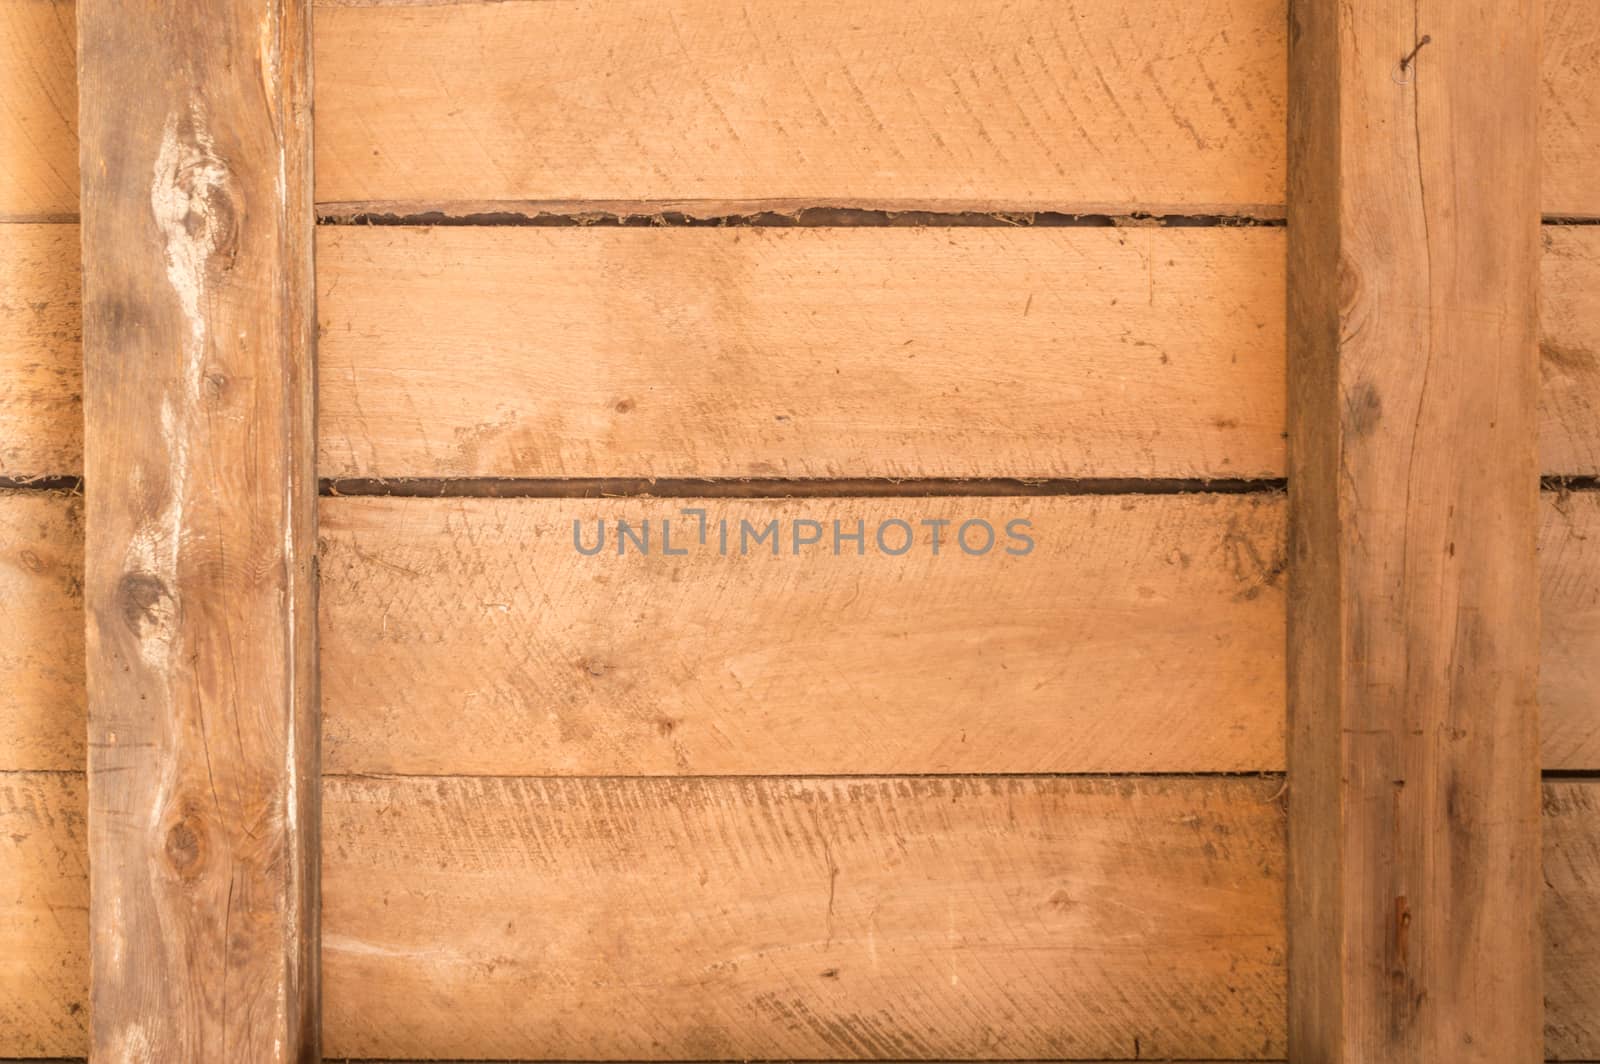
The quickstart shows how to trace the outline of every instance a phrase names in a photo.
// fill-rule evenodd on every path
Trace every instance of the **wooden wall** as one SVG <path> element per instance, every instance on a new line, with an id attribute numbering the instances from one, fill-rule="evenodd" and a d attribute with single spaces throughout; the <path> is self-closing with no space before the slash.
<path id="1" fill-rule="evenodd" d="M 963 4 L 624 4 L 514 0 L 444 4 L 327 3 L 316 24 L 321 394 L 325 1049 L 332 1058 L 1280 1058 L 1284 1055 L 1283 758 L 1284 10 L 1281 0 L 1019 3 L 977 20 Z M 72 6 L 55 0 L 0 1 L 0 670 L 0 1057 L 72 1057 L 87 1050 L 81 540 L 77 258 Z M 1546 0 L 1542 570 L 1548 1057 L 1600 1058 L 1600 345 L 1600 10 L 1585 0 Z M 697 504 L 722 517 L 1032 519 L 1039 546 L 1029 557 L 581 558 L 570 549 L 571 521 L 658 519 Z"/>

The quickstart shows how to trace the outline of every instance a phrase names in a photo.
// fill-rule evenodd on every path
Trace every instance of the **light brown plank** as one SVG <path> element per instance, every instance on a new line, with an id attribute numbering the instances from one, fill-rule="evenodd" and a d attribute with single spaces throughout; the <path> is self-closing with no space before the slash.
<path id="1" fill-rule="evenodd" d="M 309 10 L 297 0 L 179 0 L 146 17 L 132 17 L 121 0 L 83 0 L 79 5 L 83 205 L 87 648 L 93 952 L 93 1055 L 99 1060 L 298 1062 L 317 1059 L 317 883 L 314 521 L 312 209 L 309 164 Z"/>
<path id="2" fill-rule="evenodd" d="M 844 502 L 331 500 L 323 507 L 322 610 L 326 759 L 334 771 L 603 773 L 1276 770 L 1282 768 L 1283 595 L 1279 575 L 1283 509 L 1278 499 L 1148 497 L 1119 499 L 859 500 Z M 1600 494 L 1545 495 L 1541 526 L 1543 763 L 1549 769 L 1600 768 Z M 1038 548 L 1023 558 L 659 557 L 662 515 L 683 535 L 682 507 L 708 506 L 712 519 L 784 520 L 788 537 L 794 517 L 916 521 L 938 515 L 1033 519 Z M 571 547 L 571 521 L 580 519 L 590 547 L 596 518 L 656 519 L 655 557 L 579 557 Z"/>
<path id="3" fill-rule="evenodd" d="M 1547 226 L 1543 228 L 1543 251 L 1541 259 L 1541 414 L 1539 433 L 1541 467 L 1549 475 L 1600 475 L 1600 226 Z"/>
<path id="4" fill-rule="evenodd" d="M 82 499 L 55 492 L 0 492 L 0 679 L 0 770 L 82 770 L 84 764 L 85 698 L 84 694 L 83 533 Z"/>
<path id="5" fill-rule="evenodd" d="M 1600 1060 L 1600 781 L 1546 781 L 1543 806 L 1545 891 L 1543 909 L 1546 943 L 1546 990 L 1545 1055 L 1552 1060 Z"/>
<path id="6" fill-rule="evenodd" d="M 1540 708 L 1543 767 L 1564 770 L 1600 770 L 1600 492 L 1585 491 L 1556 496 L 1546 494 L 1542 511 L 1540 550 L 1542 629 L 1541 639 Z"/>
<path id="7" fill-rule="evenodd" d="M 81 350 L 81 322 L 78 225 L 0 224 L 0 477 L 16 479 L 77 475 L 82 469 Z"/>
<path id="8" fill-rule="evenodd" d="M 25 773 L 0 771 L 0 1057 L 82 1057 L 88 1050 L 89 883 L 84 780 L 81 773 Z"/>
<path id="9" fill-rule="evenodd" d="M 317 197 L 324 201 L 587 200 L 788 200 L 834 204 L 937 201 L 991 208 L 1054 206 L 1199 210 L 1282 203 L 1283 52 L 1281 0 L 1209 0 L 1202 4 L 1155 1 L 1132 8 L 1086 0 L 1029 0 L 977 16 L 963 3 L 896 0 L 866 8 L 840 0 L 761 4 L 733 10 L 711 0 L 675 0 L 666 4 L 516 2 L 387 7 L 324 7 L 317 12 Z"/>
<path id="10" fill-rule="evenodd" d="M 75 22 L 71 0 L 0 0 L 0 222 L 73 214 L 78 204 L 77 86 L 74 62 Z"/>
<path id="11" fill-rule="evenodd" d="M 420 229 L 341 227 L 319 231 L 322 475 L 345 476 L 1256 476 L 1282 471 L 1282 235 L 1268 230 L 1084 229 Z"/>
<path id="12" fill-rule="evenodd" d="M 322 471 L 324 475 L 580 475 L 657 469 L 659 475 L 705 475 L 705 470 L 838 469 L 896 466 L 916 475 L 1107 469 L 1281 475 L 1283 234 L 1280 230 L 1092 231 L 1062 230 L 903 231 L 409 231 L 322 229 L 319 270 L 323 301 Z M 71 226 L 7 226 L 0 237 L 0 476 L 74 475 L 81 471 L 77 231 Z M 1542 267 L 1541 467 L 1547 475 L 1600 475 L 1600 228 L 1547 226 Z M 726 306 L 682 286 L 691 262 L 708 283 L 748 276 L 739 329 L 729 330 Z M 995 351 L 1035 353 L 1033 364 L 1010 361 L 1011 389 L 1033 389 L 1022 404 L 999 377 L 974 394 L 971 366 L 989 364 Z M 817 349 L 879 377 L 848 381 L 807 361 Z M 910 372 L 906 338 L 932 349 L 943 377 Z M 1146 265 L 1163 283 L 1159 305 L 1129 291 Z M 881 250 L 876 260 L 821 246 L 835 237 Z M 746 405 L 754 395 L 779 411 L 810 403 L 809 421 Z M 612 382 L 633 384 L 635 407 L 620 414 Z M 733 356 L 709 366 L 703 353 L 716 348 Z M 781 271 L 779 293 L 756 286 Z M 547 396 L 552 379 L 564 388 L 559 406 Z"/>
<path id="13" fill-rule="evenodd" d="M 1600 168 L 1594 164 L 1600 157 L 1600 7 L 1591 0 L 1543 0 L 1542 58 L 1543 90 L 1539 118 L 1539 136 L 1542 159 L 1540 200 L 1547 215 L 1600 217 Z"/>
<path id="14" fill-rule="evenodd" d="M 1292 5 L 1289 214 L 1290 528 L 1289 668 L 1290 878 L 1290 1057 L 1326 1062 L 1531 1064 L 1541 1059 L 1543 1011 L 1539 913 L 1539 604 L 1537 471 L 1539 223 L 1537 118 L 1540 3 L 1534 0 L 1471 4 L 1426 0 L 1403 9 L 1380 0 Z"/>
<path id="15" fill-rule="evenodd" d="M 516 1 L 440 4 L 329 3 L 318 11 L 318 199 L 436 206 L 467 201 L 549 201 L 562 211 L 577 201 L 668 201 L 693 213 L 723 214 L 743 201 L 999 208 L 1279 212 L 1284 201 L 1285 7 L 1283 0 L 1153 0 L 1130 6 L 1087 0 L 1032 0 L 978 17 L 952 2 L 876 4 L 868 11 L 838 0 L 759 5 L 740 13 L 706 0 L 649 5 Z M 1600 16 L 1591 0 L 1546 0 L 1541 114 L 1545 212 L 1554 215 L 1600 215 L 1600 75 Z"/>
<path id="16" fill-rule="evenodd" d="M 334 499 L 322 507 L 322 677 L 326 717 L 324 757 L 330 771 L 540 774 L 642 774 L 1249 770 L 1282 767 L 1282 511 L 1274 497 L 1174 497 L 754 501 Z M 992 554 L 968 557 L 955 543 L 961 523 L 986 519 L 997 534 Z M 900 558 L 879 553 L 874 534 L 891 519 L 910 524 L 918 544 Z M 652 555 L 615 555 L 616 523 L 650 524 Z M 865 521 L 868 554 L 832 553 L 834 521 L 848 532 Z M 781 556 L 764 543 L 739 556 L 743 521 L 759 532 L 778 520 Z M 574 550 L 573 521 L 592 548 L 598 519 L 606 521 L 606 550 L 589 558 Z M 1005 534 L 1012 519 L 1031 520 L 1032 553 Z M 697 545 L 698 520 L 682 510 L 705 507 L 709 542 Z M 662 556 L 662 520 L 685 557 Z M 935 558 L 927 520 L 949 521 Z M 792 553 L 795 530 L 823 541 Z M 886 543 L 899 550 L 906 530 L 889 526 Z M 721 522 L 729 527 L 730 556 L 719 554 Z M 985 534 L 975 525 L 967 542 L 976 551 Z"/>
<path id="17" fill-rule="evenodd" d="M 1201 1056 L 1282 1057 L 1282 821 L 1277 780 L 867 779 L 851 781 L 330 779 L 325 782 L 325 939 L 327 1042 L 330 1055 L 610 1059 L 1134 1057 Z"/>
<path id="18" fill-rule="evenodd" d="M 1034 580 L 1062 602 L 1118 601 L 1129 627 L 1106 631 L 1082 608 L 1047 619 L 1049 630 L 1080 633 L 1079 669 L 1042 687 L 1032 671 L 995 669 L 915 606 L 915 583 L 878 576 L 886 598 L 847 604 L 856 580 L 827 576 L 838 561 L 869 575 L 871 566 L 834 558 L 820 579 L 797 583 L 786 558 L 763 569 L 733 562 L 705 588 L 704 609 L 745 610 L 749 601 L 767 603 L 769 629 L 745 619 L 733 628 L 739 646 L 711 647 L 695 635 L 713 614 L 668 609 L 686 594 L 662 558 L 630 567 L 627 581 L 559 583 L 562 623 L 552 625 L 566 659 L 545 648 L 539 609 L 517 583 L 539 576 L 552 548 L 532 536 L 538 514 L 555 515 L 544 539 L 570 537 L 571 517 L 676 512 L 696 502 L 512 503 L 346 499 L 326 503 L 323 524 L 326 756 L 338 771 L 680 771 L 680 751 L 693 771 L 764 771 L 799 762 L 760 722 L 749 722 L 738 750 L 713 742 L 705 725 L 739 726 L 753 705 L 770 716 L 788 699 L 787 732 L 830 734 L 801 713 L 821 690 L 860 743 L 878 735 L 865 771 L 1070 767 L 1082 770 L 1184 763 L 1197 770 L 1282 768 L 1281 700 L 1268 695 L 1282 669 L 1281 591 L 1269 586 L 1258 601 L 1230 601 L 1227 553 L 1212 555 L 1209 576 L 1172 569 L 1162 551 L 1228 543 L 1229 529 L 1193 519 L 1241 507 L 1242 499 L 1189 508 L 1188 517 L 1159 517 L 1160 500 L 1046 500 L 1056 515 L 1098 513 L 1099 520 L 1069 533 L 1098 544 L 1099 555 L 1073 548 L 1029 560 Z M 0 566 L 0 669 L 16 679 L 0 697 L 0 768 L 74 768 L 83 758 L 81 602 L 75 582 L 81 549 L 80 503 L 52 493 L 0 493 L 0 524 L 9 547 Z M 1567 770 L 1600 768 L 1600 495 L 1544 496 L 1541 539 L 1543 621 L 1541 695 L 1544 767 Z M 1005 750 L 1013 731 L 967 733 L 967 743 L 896 733 L 855 712 L 852 686 L 867 682 L 911 715 L 918 707 L 893 695 L 898 683 L 920 689 L 935 682 L 914 668 L 916 647 L 954 646 L 938 673 L 941 702 L 921 709 L 955 722 L 981 711 L 1032 737 Z M 1123 652 L 1171 660 L 1180 644 L 1156 645 L 1207 592 L 1238 627 L 1211 630 L 1218 646 L 1255 648 L 1218 662 L 1204 656 L 1179 675 L 1119 674 L 1097 656 L 1124 635 Z M 1059 672 L 1065 634 L 1049 647 L 1003 623 L 1004 598 L 995 598 L 987 622 L 971 621 L 978 644 L 1026 654 L 1042 677 Z M 791 641 L 780 624 L 800 610 L 795 595 L 819 609 L 842 609 L 852 624 L 830 640 Z M 740 692 L 718 653 L 763 646 L 759 700 Z M 1270 549 L 1281 538 L 1281 503 L 1266 515 L 1247 505 L 1244 527 L 1257 549 Z M 650 638 L 604 624 L 607 609 L 651 611 L 657 625 Z M 943 557 L 917 579 L 955 587 L 970 565 Z M 784 513 L 836 508 L 864 515 L 899 503 L 785 503 Z M 1166 580 L 1167 597 L 1142 600 L 1131 577 L 1140 571 Z M 598 635 L 608 639 L 614 668 L 580 668 Z M 1038 501 L 972 500 L 971 512 L 997 516 L 1014 504 L 1033 511 Z M 804 757 L 868 758 L 830 740 Z M 1230 674 L 1251 701 L 1223 699 L 1218 685 Z M 678 648 L 704 667 L 692 675 L 665 648 Z M 962 509 L 967 503 L 912 501 L 918 510 Z M 888 633 L 876 648 L 850 642 L 872 630 Z M 1035 705 L 1036 715 L 1000 714 L 1000 705 Z M 1075 706 L 1076 732 L 1052 724 Z M 909 612 L 895 628 L 881 601 Z M 752 509 L 758 505 L 712 501 L 708 506 Z M 1019 602 L 1037 594 L 1018 582 Z"/>
<path id="19" fill-rule="evenodd" d="M 607 812 L 651 791 L 637 784 L 619 792 L 597 781 L 573 781 L 560 788 L 535 782 L 390 781 L 329 780 L 336 822 L 350 827 L 328 840 L 331 883 L 344 895 L 338 911 L 363 922 L 381 915 L 384 895 L 414 909 L 383 919 L 404 934 L 424 930 L 439 936 L 434 942 L 380 938 L 375 923 L 329 925 L 329 961 L 339 981 L 331 988 L 330 1047 L 341 1053 L 361 1039 L 396 1058 L 417 1055 L 424 1032 L 444 1043 L 450 1059 L 472 1051 L 453 1032 L 474 1033 L 472 1024 L 455 1025 L 443 1015 L 457 995 L 469 1001 L 486 977 L 498 994 L 518 985 L 548 994 L 572 993 L 559 982 L 568 955 L 549 955 L 534 947 L 547 926 L 561 925 L 551 938 L 599 973 L 607 992 L 620 996 L 632 988 L 637 1010 L 654 996 L 681 993 L 689 999 L 714 960 L 676 972 L 659 987 L 638 986 L 636 958 L 659 955 L 653 948 L 636 954 L 582 947 L 582 943 L 619 942 L 599 934 L 604 917 L 640 913 L 642 900 L 652 906 L 626 930 L 676 927 L 675 912 L 663 915 L 665 894 L 652 896 L 639 884 L 650 877 L 692 876 L 693 889 L 675 896 L 695 900 L 715 891 L 699 912 L 712 912 L 717 894 L 732 895 L 741 885 L 770 877 L 792 895 L 791 910 L 768 904 L 733 911 L 747 929 L 767 912 L 825 911 L 822 876 L 829 863 L 800 849 L 746 847 L 742 869 L 713 866 L 721 875 L 700 886 L 697 867 L 657 852 L 645 877 L 630 878 L 620 870 L 622 844 L 635 841 L 644 855 L 654 852 L 643 842 L 686 837 L 692 830 L 707 835 L 721 823 L 739 820 L 743 828 L 699 851 L 727 863 L 736 857 L 731 848 L 763 823 L 738 796 L 757 786 L 784 796 L 809 785 L 753 782 L 729 788 L 724 813 L 708 813 L 709 802 L 688 812 L 675 832 L 661 807 L 642 819 L 632 806 L 623 809 L 614 842 L 602 845 L 579 829 L 598 831 Z M 82 779 L 60 774 L 0 774 L 0 1054 L 11 1056 L 81 1056 L 87 1050 L 87 882 Z M 986 930 L 995 941 L 1003 932 L 999 914 L 986 919 L 977 908 L 983 898 L 1000 899 L 1000 914 L 1028 912 L 1029 893 L 1017 890 L 1015 902 L 994 886 L 1001 863 L 947 868 L 927 887 L 914 878 L 917 857 L 946 845 L 930 831 L 916 837 L 911 861 L 866 863 L 871 848 L 895 845 L 885 833 L 905 819 L 878 826 L 858 817 L 859 837 L 854 843 L 830 844 L 836 867 L 834 940 L 815 942 L 816 929 L 797 919 L 794 939 L 780 941 L 736 970 L 724 965 L 712 974 L 745 991 L 807 959 L 805 949 L 775 947 L 804 940 L 808 948 L 860 956 L 872 941 L 901 972 L 913 969 L 927 947 L 909 945 L 891 954 L 881 921 L 874 929 L 866 902 L 896 901 L 890 912 L 913 918 L 920 904 L 938 913 L 928 924 L 943 935 L 955 900 L 966 950 L 941 943 L 944 959 L 970 957 L 975 932 Z M 1600 1057 L 1600 924 L 1600 802 L 1593 781 L 1554 781 L 1545 783 L 1545 911 L 1549 1006 L 1545 1050 L 1550 1059 L 1581 1060 Z M 1153 804 L 1139 781 L 1105 785 L 1119 795 L 1145 793 L 1137 805 L 1128 797 L 1120 814 L 1109 797 L 1096 800 L 1098 826 L 1080 804 L 1059 823 L 1079 826 L 1070 839 L 1054 831 L 1043 844 L 997 831 L 988 843 L 968 845 L 970 823 L 1018 806 L 1027 810 L 1080 799 L 1049 794 L 1050 781 L 1032 781 L 1033 799 L 982 806 L 972 800 L 950 807 L 958 815 L 946 837 L 977 857 L 1003 849 L 1023 857 L 1022 873 L 1069 891 L 1080 923 L 1057 930 L 1070 941 L 1081 940 L 1085 929 L 1133 917 L 1110 893 L 1074 895 L 1071 881 L 1140 867 L 1139 861 L 1161 856 L 1169 797 Z M 625 902 L 615 894 L 579 898 L 570 911 L 541 906 L 518 892 L 509 878 L 544 860 L 546 887 L 529 886 L 526 893 L 547 899 L 565 891 L 574 897 L 609 876 L 613 891 L 631 891 Z M 1195 813 L 1206 823 L 1258 825 L 1270 807 L 1254 804 L 1273 793 L 1266 783 L 1234 781 L 1248 807 L 1232 813 L 1204 809 L 1175 815 L 1176 823 Z M 434 1005 L 424 1015 L 397 1009 L 384 990 L 391 979 L 436 981 L 445 991 Z M 861 969 L 823 960 L 815 973 L 803 968 L 788 992 L 798 998 L 828 966 L 840 966 L 839 993 L 859 996 Z M 1060 853 L 1092 845 L 1095 832 L 1114 859 L 1100 865 L 1068 859 L 1053 867 Z M 1272 991 L 1257 1002 L 1264 1025 L 1283 1015 L 1281 972 Z M 1133 834 L 1119 841 L 1105 823 L 1141 824 L 1144 817 L 1157 821 L 1146 843 Z M 484 939 L 464 939 L 475 951 L 447 952 L 445 936 L 463 927 L 484 930 Z M 1040 970 L 1036 951 L 1009 951 L 1006 961 L 1034 979 Z M 515 926 L 511 936 L 488 941 L 498 903 Z M 982 896 L 948 889 L 953 875 L 968 876 L 990 890 Z M 789 819 L 801 829 L 835 826 L 833 817 L 811 818 L 797 807 Z M 375 944 L 392 948 L 389 954 L 350 947 L 356 926 Z M 1237 861 L 1238 849 L 1257 837 L 1215 848 L 1219 861 Z M 1173 1028 L 1175 1010 L 1158 1008 L 1142 1018 Z M 781 862 L 792 857 L 806 870 L 784 883 Z M 844 782 L 816 786 L 820 793 L 836 796 L 852 787 Z M 523 1016 L 545 997 L 515 1002 L 512 1015 Z M 869 795 L 912 784 L 895 781 L 862 788 Z M 979 782 L 939 781 L 935 785 L 972 790 L 988 785 Z M 399 798 L 387 813 L 375 808 L 382 793 Z M 1044 917 L 1067 919 L 1074 909 L 1043 908 Z M 715 947 L 730 956 L 742 951 L 724 936 Z M 383 979 L 369 992 L 361 981 L 374 972 Z M 595 852 L 606 854 L 611 864 L 585 864 Z M 1004 979 L 1016 968 L 991 968 L 993 980 Z M 412 1016 L 410 1027 L 394 1028 L 396 1014 Z M 751 1034 L 760 1036 L 777 1026 L 763 1021 Z M 920 814 L 937 825 L 932 808 L 919 806 Z M 588 815 L 577 793 L 591 791 Z M 1265 862 L 1281 870 L 1281 850 Z M 580 921 L 562 921 L 564 910 L 579 913 Z M 464 897 L 474 900 L 470 910 L 453 904 Z M 844 859 L 864 852 L 862 867 Z M 1183 862 L 1176 873 L 1188 877 L 1192 866 Z M 1132 964 L 1137 951 L 1127 950 L 1121 958 Z M 873 799 L 899 807 L 901 798 Z M 1280 885 L 1261 888 L 1277 898 Z M 584 1033 L 577 1019 L 567 1031 Z M 417 908 L 429 918 L 412 922 Z M 1274 922 L 1281 945 L 1281 916 Z M 691 1048 L 686 1034 L 679 1054 Z M 1276 826 L 1274 846 L 1283 846 Z"/>

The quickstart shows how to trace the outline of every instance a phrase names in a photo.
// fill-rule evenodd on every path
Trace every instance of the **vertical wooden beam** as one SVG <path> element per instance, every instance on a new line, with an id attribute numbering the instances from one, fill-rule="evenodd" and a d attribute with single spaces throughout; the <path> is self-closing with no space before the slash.
<path id="1" fill-rule="evenodd" d="M 1290 1057 L 1298 1062 L 1530 1062 L 1542 1059 L 1539 780 L 1535 687 L 1538 641 L 1536 406 L 1537 365 L 1539 0 L 1292 0 L 1289 232 L 1292 584 L 1290 611 Z"/>
<path id="2" fill-rule="evenodd" d="M 78 0 L 84 308 L 93 1054 L 98 1061 L 247 1062 L 316 1060 L 317 730 L 312 562 L 314 541 L 312 204 L 309 150 L 309 4 L 304 0 L 172 0 L 131 6 L 118 0 Z"/>

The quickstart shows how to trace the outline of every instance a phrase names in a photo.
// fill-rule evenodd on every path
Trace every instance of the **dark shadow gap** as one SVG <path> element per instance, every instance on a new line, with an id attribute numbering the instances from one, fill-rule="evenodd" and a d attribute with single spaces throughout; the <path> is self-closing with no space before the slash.
<path id="1" fill-rule="evenodd" d="M 424 780 L 461 779 L 557 782 L 629 782 L 648 781 L 679 782 L 704 781 L 727 782 L 770 780 L 822 782 L 828 781 L 971 780 L 1189 780 L 1229 779 L 1246 780 L 1284 780 L 1287 774 L 1281 770 L 1244 770 L 1240 771 L 1028 772 L 938 772 L 922 773 L 900 772 L 808 773 L 803 772 L 647 774 L 590 773 L 578 774 L 438 772 L 418 773 L 372 772 L 324 772 L 322 779 L 361 780 Z"/>
<path id="2" fill-rule="evenodd" d="M 321 480 L 320 492 L 324 497 L 509 498 L 592 499 L 618 497 L 760 499 L 813 498 L 1030 497 L 1084 495 L 1258 494 L 1284 491 L 1285 479 L 1083 478 L 1055 479 L 987 478 L 938 478 L 758 479 L 720 478 L 338 478 Z"/>
<path id="3" fill-rule="evenodd" d="M 628 209 L 574 209 L 574 204 L 548 210 L 535 205 L 508 205 L 503 209 L 468 209 L 459 213 L 443 210 L 407 211 L 357 208 L 346 210 L 324 208 L 317 221 L 324 225 L 517 227 L 671 227 L 694 228 L 770 227 L 875 228 L 912 227 L 1071 228 L 1147 227 L 1182 228 L 1241 227 L 1283 227 L 1284 218 L 1215 214 L 1116 214 L 1043 211 L 1006 212 L 906 210 L 823 206 L 702 215 L 678 208 L 652 209 L 648 203 Z"/>
<path id="4" fill-rule="evenodd" d="M 83 478 L 75 476 L 40 476 L 38 477 L 0 477 L 0 491 L 34 491 L 67 492 L 81 495 L 83 491 Z"/>

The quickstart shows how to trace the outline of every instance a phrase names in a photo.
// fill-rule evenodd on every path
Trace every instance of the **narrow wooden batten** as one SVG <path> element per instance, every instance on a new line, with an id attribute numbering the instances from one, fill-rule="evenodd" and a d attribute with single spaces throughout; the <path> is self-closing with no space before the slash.
<path id="1" fill-rule="evenodd" d="M 1289 632 L 1290 768 L 1290 1058 L 1300 1062 L 1541 1061 L 1540 790 L 1536 696 L 1538 625 L 1536 419 L 1538 364 L 1540 10 L 1538 0 L 1422 0 L 1414 4 L 1294 0 L 1290 36 L 1289 314 L 1291 565 Z"/>
<path id="2" fill-rule="evenodd" d="M 181 0 L 135 11 L 113 0 L 78 3 L 85 371 L 86 575 L 92 962 L 92 1051 L 97 1060 L 288 1062 L 317 1059 L 317 727 L 314 630 L 313 308 L 309 88 L 309 5 L 295 0 Z"/>

